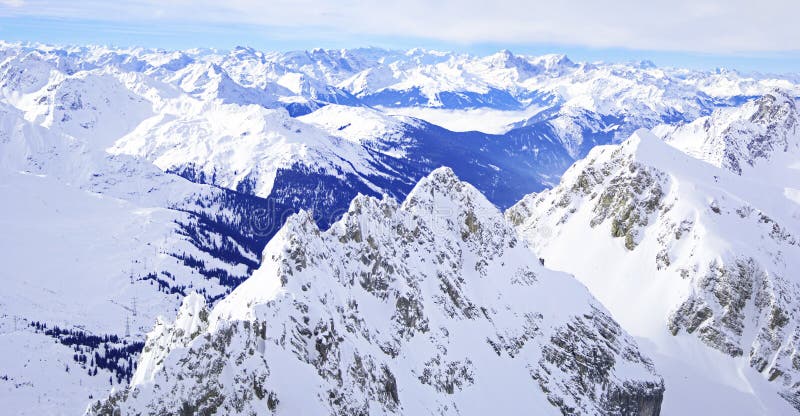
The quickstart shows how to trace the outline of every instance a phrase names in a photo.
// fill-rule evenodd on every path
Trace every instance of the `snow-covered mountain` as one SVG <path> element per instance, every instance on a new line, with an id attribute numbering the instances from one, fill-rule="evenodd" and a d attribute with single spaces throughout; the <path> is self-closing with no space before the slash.
<path id="1" fill-rule="evenodd" d="M 0 402 L 9 403 L 14 414 L 79 413 L 90 399 L 102 397 L 110 386 L 122 391 L 133 374 L 147 332 L 158 315 L 173 316 L 184 297 L 195 291 L 193 311 L 204 301 L 211 308 L 261 267 L 264 246 L 292 214 L 305 210 L 323 230 L 340 220 L 357 194 L 405 200 L 419 180 L 446 165 L 500 209 L 508 208 L 525 195 L 555 186 L 566 169 L 596 146 L 617 142 L 639 127 L 653 127 L 674 146 L 726 169 L 741 167 L 737 180 L 790 185 L 795 170 L 771 169 L 782 154 L 790 164 L 791 137 L 773 135 L 795 122 L 786 109 L 798 92 L 791 79 L 726 71 L 706 72 L 659 68 L 648 64 L 576 63 L 561 55 L 534 57 L 503 52 L 487 57 L 422 50 L 390 51 L 378 49 L 320 50 L 275 53 L 251 49 L 166 51 L 137 48 L 75 47 L 0 43 L 0 190 L 5 196 L 1 209 L 0 259 L 6 265 L 0 273 L 0 351 L 15 351 L 0 358 Z M 179 343 L 191 341 L 163 321 L 159 330 Z M 778 86 L 788 92 L 772 96 L 779 107 L 755 98 Z M 797 186 L 787 185 L 780 195 L 798 201 Z M 741 137 L 763 137 L 745 145 Z"/>
<path id="2" fill-rule="evenodd" d="M 664 412 L 716 414 L 794 414 L 800 406 L 798 338 L 800 286 L 800 249 L 797 236 L 800 231 L 800 136 L 796 103 L 784 93 L 776 91 L 738 108 L 721 110 L 682 126 L 660 128 L 664 140 L 643 129 L 619 146 L 598 146 L 566 172 L 557 188 L 529 196 L 505 213 L 549 267 L 575 274 L 640 342 L 665 376 L 666 390 Z"/>
<path id="3" fill-rule="evenodd" d="M 266 247 L 261 268 L 209 312 L 200 296 L 188 296 L 173 324 L 159 322 L 149 336 L 132 386 L 92 405 L 89 414 L 483 414 L 489 410 L 503 413 L 659 415 L 663 384 L 634 342 L 573 277 L 544 269 L 495 207 L 471 185 L 459 181 L 451 169 L 441 167 L 419 182 L 404 202 L 361 196 L 353 200 L 347 213 L 327 231 L 320 231 L 308 213 L 295 214 Z"/>
<path id="4" fill-rule="evenodd" d="M 673 126 L 659 126 L 658 132 L 672 145 L 692 156 L 741 175 L 751 175 L 764 174 L 764 170 L 771 170 L 767 165 L 774 165 L 781 174 L 786 173 L 784 168 L 796 158 L 798 119 L 797 105 L 794 98 L 782 90 L 778 89 L 736 108 L 717 109 L 713 115 L 700 118 L 688 124 Z"/>

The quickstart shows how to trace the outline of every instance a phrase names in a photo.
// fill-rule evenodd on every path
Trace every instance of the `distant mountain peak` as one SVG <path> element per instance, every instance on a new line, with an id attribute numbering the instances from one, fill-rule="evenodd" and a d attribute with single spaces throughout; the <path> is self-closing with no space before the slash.
<path id="1" fill-rule="evenodd" d="M 665 135 L 666 141 L 691 155 L 741 175 L 746 171 L 759 167 L 765 168 L 767 162 L 775 157 L 784 157 L 789 153 L 800 157 L 800 119 L 795 100 L 788 92 L 780 89 L 774 89 L 762 96 L 737 108 L 717 109 L 713 114 L 676 128 Z"/>

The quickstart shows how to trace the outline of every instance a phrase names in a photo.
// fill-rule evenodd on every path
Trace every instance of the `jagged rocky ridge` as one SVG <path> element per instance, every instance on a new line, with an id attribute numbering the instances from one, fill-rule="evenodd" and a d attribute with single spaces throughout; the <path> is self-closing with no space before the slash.
<path id="1" fill-rule="evenodd" d="M 726 371 L 716 368 L 717 382 L 759 390 L 747 371 L 752 371 L 795 407 L 800 410 L 800 351 L 800 278 L 800 246 L 798 242 L 800 209 L 798 164 L 800 145 L 795 102 L 778 90 L 738 109 L 721 111 L 684 126 L 660 129 L 666 142 L 647 131 L 639 131 L 620 146 L 600 146 L 568 170 L 557 188 L 527 197 L 506 212 L 506 217 L 515 224 L 523 237 L 551 266 L 576 274 L 633 334 L 646 338 L 679 362 L 699 365 L 687 352 L 679 353 L 682 333 L 698 339 L 701 343 L 730 357 L 722 366 L 752 368 L 723 381 Z M 776 411 L 759 405 L 758 393 L 752 393 L 750 411 L 767 414 Z M 593 275 L 593 264 L 605 264 L 605 276 Z M 581 246 L 582 258 L 569 257 L 564 252 Z M 682 381 L 667 379 L 667 387 Z"/>
<path id="2" fill-rule="evenodd" d="M 567 275 L 544 269 L 499 213 L 474 187 L 459 181 L 449 168 L 440 168 L 421 181 L 401 205 L 389 198 L 356 197 L 344 217 L 327 231 L 320 231 L 306 212 L 293 216 L 264 250 L 262 268 L 209 312 L 201 307 L 202 298 L 190 295 L 172 327 L 160 323 L 150 334 L 133 385 L 91 406 L 89 414 L 298 414 L 481 414 L 487 411 L 518 412 L 523 409 L 540 414 L 598 414 L 659 415 L 664 385 L 635 343 L 581 285 Z"/>

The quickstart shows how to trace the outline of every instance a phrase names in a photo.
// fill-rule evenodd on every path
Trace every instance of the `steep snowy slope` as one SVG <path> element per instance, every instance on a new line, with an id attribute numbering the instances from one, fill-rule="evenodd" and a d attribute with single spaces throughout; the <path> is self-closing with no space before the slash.
<path id="1" fill-rule="evenodd" d="M 202 293 L 210 300 L 223 296 L 258 264 L 258 258 L 244 248 L 235 249 L 237 242 L 226 235 L 208 232 L 199 218 L 187 212 L 121 199 L 68 186 L 52 177 L 3 171 L 0 175 L 0 191 L 5 196 L 0 212 L 3 232 L 0 241 L 4 266 L 0 276 L 3 286 L 0 296 L 0 348 L 4 352 L 1 365 L 0 398 L 12 414 L 74 414 L 80 412 L 91 397 L 98 397 L 111 386 L 124 385 L 132 374 L 144 334 L 157 315 L 172 312 L 187 289 Z M 220 257 L 213 247 L 222 252 L 227 244 L 239 256 L 253 256 L 241 260 L 235 256 Z"/>
<path id="2" fill-rule="evenodd" d="M 175 294 L 159 292 L 148 278 L 153 271 L 166 270 L 183 283 L 195 282 L 197 291 L 205 288 L 202 280 L 189 278 L 193 271 L 168 255 L 171 250 L 191 251 L 194 247 L 188 242 L 177 239 L 178 226 L 173 221 L 189 221 L 188 215 L 168 210 L 134 205 L 121 200 L 68 187 L 49 177 L 5 172 L 0 175 L 0 190 L 3 194 L 1 248 L 3 252 L 2 290 L 0 296 L 0 350 L 5 351 L 0 366 L 4 377 L 0 383 L 0 398 L 13 414 L 41 414 L 78 413 L 93 395 L 97 397 L 109 388 L 109 377 L 116 384 L 125 383 L 133 370 L 125 342 L 134 350 L 142 349 L 137 344 L 156 315 L 174 310 L 176 305 Z M 110 349 L 123 358 L 123 363 L 102 363 L 94 357 L 95 352 L 111 360 Z M 72 358 L 78 354 L 88 356 L 87 362 Z M 91 336 L 98 336 L 98 340 L 82 339 Z M 108 336 L 118 337 L 118 341 L 109 341 Z M 35 323 L 48 328 L 35 327 Z"/>
<path id="3" fill-rule="evenodd" d="M 488 412 L 554 414 L 560 413 L 658 415 L 663 391 L 661 381 L 633 341 L 572 277 L 544 269 L 498 212 L 474 187 L 459 181 L 449 168 L 440 168 L 419 183 L 401 206 L 392 200 L 357 196 L 344 218 L 322 233 L 307 213 L 295 214 L 265 248 L 262 268 L 209 312 L 202 307 L 202 297 L 188 296 L 174 324 L 161 323 L 150 333 L 133 386 L 91 406 L 90 414 L 230 413 L 234 414 L 484 414 Z"/>
<path id="4" fill-rule="evenodd" d="M 568 170 L 557 188 L 525 198 L 505 214 L 549 267 L 574 273 L 611 311 L 625 329 L 638 337 L 666 377 L 665 412 L 694 413 L 700 408 L 686 403 L 709 403 L 703 414 L 793 414 L 788 402 L 800 409 L 798 398 L 800 319 L 800 248 L 797 237 L 800 230 L 800 206 L 798 202 L 800 143 L 795 121 L 798 115 L 793 102 L 772 93 L 737 110 L 717 113 L 705 120 L 679 128 L 667 141 L 691 150 L 712 143 L 723 146 L 698 154 L 716 165 L 692 157 L 642 129 L 620 146 L 600 146 Z M 733 172 L 723 160 L 736 160 L 749 169 Z M 701 128 L 725 124 L 737 127 L 729 129 Z M 705 131 L 688 138 L 679 133 Z M 719 158 L 720 151 L 736 158 Z"/>
<path id="5" fill-rule="evenodd" d="M 284 109 L 268 110 L 258 106 L 221 105 L 192 102 L 190 106 L 164 112 L 140 124 L 134 131 L 117 141 L 109 151 L 113 154 L 127 154 L 149 160 L 166 171 L 180 172 L 199 182 L 208 182 L 230 189 L 245 189 L 258 196 L 267 197 L 272 191 L 278 170 L 291 168 L 295 165 L 344 180 L 347 176 L 381 176 L 380 172 L 369 165 L 370 155 L 359 145 L 340 140 L 290 117 Z"/>

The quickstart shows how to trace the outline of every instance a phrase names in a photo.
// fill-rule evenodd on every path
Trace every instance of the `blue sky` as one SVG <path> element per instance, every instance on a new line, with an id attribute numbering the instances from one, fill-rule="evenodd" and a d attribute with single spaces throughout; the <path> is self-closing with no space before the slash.
<path id="1" fill-rule="evenodd" d="M 8 41 L 37 42 L 56 44 L 98 44 L 176 49 L 196 47 L 227 49 L 240 45 L 266 50 L 280 50 L 373 46 L 404 49 L 414 47 L 460 51 L 483 55 L 506 49 L 525 54 L 564 53 L 578 61 L 612 61 L 651 60 L 660 65 L 708 69 L 719 67 L 773 73 L 800 72 L 800 32 L 792 16 L 800 15 L 799 3 L 763 0 L 755 8 L 738 0 L 652 1 L 645 8 L 639 0 L 568 0 L 552 4 L 513 0 L 496 0 L 487 8 L 487 2 L 474 0 L 428 2 L 420 0 L 369 2 L 358 0 L 228 0 L 224 3 L 201 0 L 134 0 L 104 1 L 0 0 L 0 39 Z"/>

